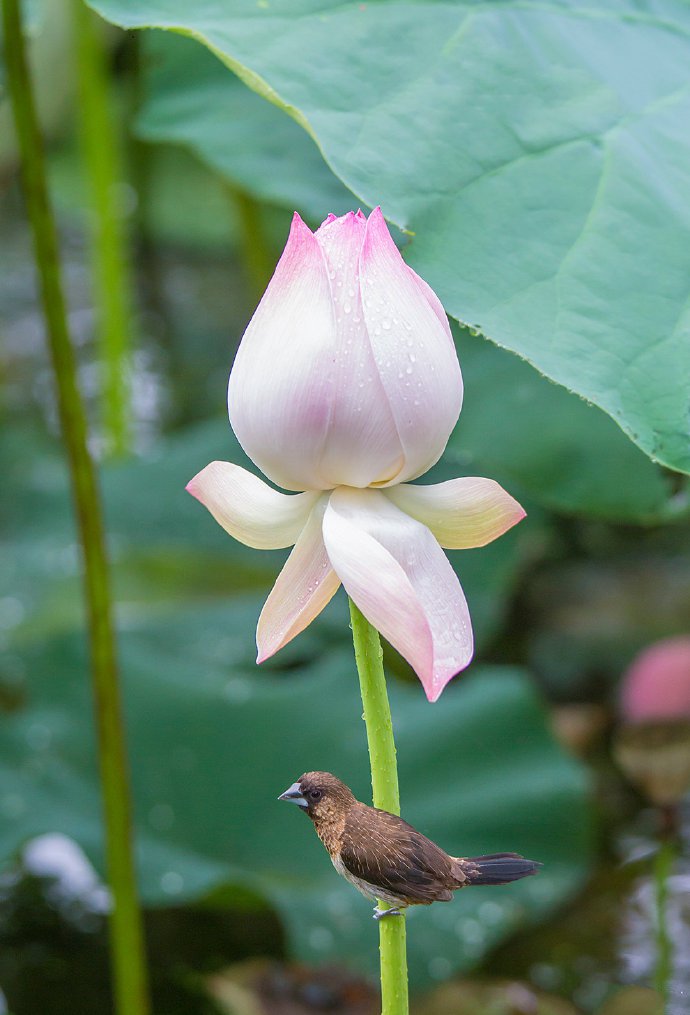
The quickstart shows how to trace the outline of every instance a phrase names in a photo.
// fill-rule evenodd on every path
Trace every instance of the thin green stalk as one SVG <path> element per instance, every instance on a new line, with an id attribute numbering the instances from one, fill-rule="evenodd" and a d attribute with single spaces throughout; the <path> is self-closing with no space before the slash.
<path id="1" fill-rule="evenodd" d="M 85 412 L 77 384 L 75 360 L 67 325 L 55 224 L 48 196 L 44 155 L 28 69 L 20 16 L 20 0 L 2 0 L 6 67 L 22 163 L 25 196 L 33 235 L 37 270 L 56 385 L 61 426 L 68 457 L 84 563 L 84 582 L 92 660 L 92 673 L 104 804 L 107 868 L 114 906 L 110 924 L 111 951 L 117 1010 L 120 1015 L 147 1015 L 149 1009 L 141 914 L 137 897 L 131 839 L 130 802 L 110 594 L 101 507 L 94 466 L 88 451 Z"/>
<path id="2" fill-rule="evenodd" d="M 673 962 L 673 945 L 668 931 L 667 918 L 668 880 L 671 874 L 675 857 L 675 844 L 671 838 L 661 840 L 654 862 L 654 881 L 656 893 L 656 963 L 654 979 L 654 986 L 662 1000 L 664 1013 L 667 1009 Z"/>
<path id="3" fill-rule="evenodd" d="M 72 0 L 82 148 L 90 197 L 91 253 L 94 294 L 98 322 L 103 393 L 103 423 L 109 452 L 116 455 L 125 454 L 130 448 L 129 391 L 129 359 L 131 348 L 131 292 L 126 230 L 118 198 L 118 186 L 123 178 L 122 163 L 114 113 L 110 99 L 107 54 L 102 35 L 103 23 L 87 8 L 82 0 Z"/>
<path id="4" fill-rule="evenodd" d="M 396 752 L 379 635 L 350 599 L 350 613 L 356 662 L 359 675 L 370 759 L 374 806 L 396 814 L 400 814 L 400 807 Z M 401 915 L 379 920 L 382 1015 L 408 1015 L 408 989 L 405 916 Z M 378 905 L 385 906 L 380 900 Z"/>
<path id="5" fill-rule="evenodd" d="M 261 297 L 272 274 L 274 267 L 273 253 L 269 250 L 265 238 L 259 203 L 245 191 L 228 184 L 227 189 L 237 212 L 245 271 L 257 301 Z"/>

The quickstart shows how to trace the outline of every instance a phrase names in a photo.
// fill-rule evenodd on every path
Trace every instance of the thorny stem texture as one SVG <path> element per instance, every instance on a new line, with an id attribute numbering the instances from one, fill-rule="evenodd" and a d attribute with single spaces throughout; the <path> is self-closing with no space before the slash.
<path id="1" fill-rule="evenodd" d="M 27 208 L 33 235 L 37 271 L 56 386 L 60 422 L 68 458 L 84 563 L 84 581 L 92 662 L 92 672 L 105 818 L 106 855 L 108 878 L 113 897 L 113 910 L 110 922 L 110 941 L 116 1008 L 119 1015 L 148 1015 L 149 1006 L 142 923 L 137 895 L 131 839 L 129 791 L 114 634 L 101 507 L 94 466 L 88 451 L 86 417 L 77 383 L 75 359 L 69 336 L 61 278 L 56 229 L 48 195 L 44 156 L 27 63 L 19 0 L 2 0 L 5 62 L 21 158 Z"/>
<path id="2" fill-rule="evenodd" d="M 379 635 L 364 617 L 354 603 L 350 600 L 351 623 L 356 661 L 359 676 L 370 759 L 374 806 L 396 814 L 400 814 L 400 807 L 396 752 Z M 382 1015 L 408 1015 L 408 989 L 405 915 L 382 918 L 379 922 Z M 379 900 L 382 909 L 386 905 Z"/>

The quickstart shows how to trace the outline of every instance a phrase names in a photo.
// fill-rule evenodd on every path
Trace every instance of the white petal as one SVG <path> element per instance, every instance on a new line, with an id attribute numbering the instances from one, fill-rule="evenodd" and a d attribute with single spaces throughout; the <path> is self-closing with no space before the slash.
<path id="1" fill-rule="evenodd" d="M 315 492 L 288 495 L 277 492 L 257 477 L 238 466 L 223 461 L 214 461 L 198 473 L 185 488 L 207 508 L 219 524 L 233 537 L 244 544 L 259 549 L 273 549 L 294 545 L 320 495 Z"/>
<path id="2" fill-rule="evenodd" d="M 487 478 L 465 477 L 434 485 L 413 485 L 405 484 L 388 488 L 385 495 L 402 510 L 428 527 L 444 548 L 460 549 L 484 546 L 501 535 L 525 516 L 525 510 L 496 482 Z"/>
<path id="3" fill-rule="evenodd" d="M 228 403 L 231 425 L 246 453 L 268 477 L 286 490 L 326 489 L 318 469 L 332 411 L 333 375 L 337 349 L 337 336 L 326 263 L 317 239 L 296 214 L 288 242 L 267 289 L 243 336 L 231 373 L 228 392 Z"/>
<path id="4" fill-rule="evenodd" d="M 360 254 L 366 230 L 366 219 L 360 214 L 349 214 L 324 223 L 316 235 L 327 262 L 337 331 L 337 352 L 334 366 L 333 405 L 319 469 L 324 485 L 366 487 L 398 474 L 404 462 L 402 446 L 377 368 L 363 316 L 358 274 Z"/>
<path id="5" fill-rule="evenodd" d="M 446 313 L 440 300 L 430 285 L 408 265 L 406 265 L 408 271 L 410 275 L 425 299 L 426 299 L 437 317 L 443 329 L 450 341 L 454 344 L 452 334 Z"/>
<path id="6" fill-rule="evenodd" d="M 447 323 L 443 324 L 439 316 L 440 304 L 435 296 L 431 299 L 427 286 L 406 265 L 391 238 L 380 210 L 376 209 L 369 217 L 360 262 L 360 283 L 364 316 L 378 370 L 405 454 L 405 463 L 401 471 L 385 482 L 398 483 L 420 476 L 438 460 L 458 417 L 462 402 L 462 379 L 457 356 Z"/>
<path id="7" fill-rule="evenodd" d="M 276 581 L 260 615 L 256 634 L 259 663 L 270 657 L 302 631 L 324 608 L 338 589 L 340 581 L 332 568 L 324 546 L 322 534 L 322 521 L 328 498 L 323 495 L 312 511 L 302 532 Z"/>
<path id="8" fill-rule="evenodd" d="M 396 508 L 384 494 L 375 490 L 360 491 L 342 488 L 333 491 L 323 521 L 323 535 L 330 562 L 351 597 L 366 617 L 410 663 L 420 678 L 430 701 L 435 701 L 448 681 L 470 662 L 473 652 L 473 638 L 467 605 L 456 575 L 435 538 L 427 528 Z"/>

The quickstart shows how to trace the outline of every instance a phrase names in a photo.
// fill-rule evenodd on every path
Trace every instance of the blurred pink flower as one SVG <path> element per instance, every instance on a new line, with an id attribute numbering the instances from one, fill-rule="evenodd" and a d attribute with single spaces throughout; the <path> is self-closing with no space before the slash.
<path id="1" fill-rule="evenodd" d="M 637 655 L 624 675 L 621 683 L 620 708 L 623 718 L 629 723 L 642 723 L 690 719 L 690 636 L 685 635 L 659 641 L 649 646 Z"/>
<path id="2" fill-rule="evenodd" d="M 401 258 L 378 207 L 367 219 L 361 212 L 329 217 L 314 234 L 295 213 L 288 242 L 273 277 L 245 333 L 230 376 L 228 398 L 230 422 L 245 452 L 271 481 L 297 495 L 281 494 L 242 468 L 225 462 L 211 462 L 186 487 L 233 537 L 254 548 L 294 547 L 262 610 L 257 629 L 258 663 L 269 657 L 302 631 L 324 608 L 341 583 L 365 616 L 414 667 L 431 702 L 437 699 L 447 682 L 472 660 L 473 638 L 468 608 L 459 581 L 441 548 L 477 548 L 496 538 L 525 516 L 522 507 L 493 480 L 466 477 L 431 486 L 408 485 L 440 459 L 462 405 L 462 377 L 445 311 L 433 291 Z"/>

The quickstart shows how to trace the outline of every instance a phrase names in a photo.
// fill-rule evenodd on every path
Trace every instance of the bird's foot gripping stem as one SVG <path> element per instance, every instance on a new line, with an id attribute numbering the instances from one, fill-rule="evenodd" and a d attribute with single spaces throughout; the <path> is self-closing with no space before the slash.
<path id="1" fill-rule="evenodd" d="M 373 919 L 377 920 L 377 921 L 388 917 L 397 916 L 402 916 L 403 914 L 401 910 L 397 908 L 393 908 L 381 909 L 378 905 L 374 908 L 373 915 Z"/>

